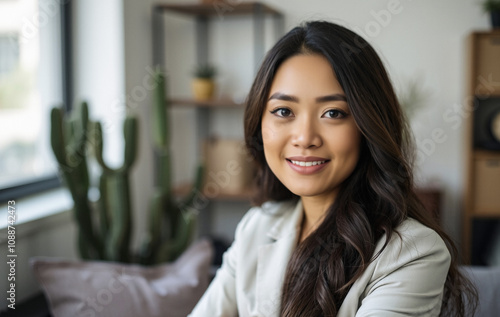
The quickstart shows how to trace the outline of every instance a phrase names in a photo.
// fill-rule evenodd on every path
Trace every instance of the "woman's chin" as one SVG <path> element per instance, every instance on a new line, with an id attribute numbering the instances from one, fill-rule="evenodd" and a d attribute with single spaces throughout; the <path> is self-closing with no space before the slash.
<path id="1" fill-rule="evenodd" d="M 296 188 L 288 187 L 292 193 L 303 198 L 308 197 L 318 197 L 325 196 L 326 193 L 325 190 L 316 189 L 308 188 Z"/>

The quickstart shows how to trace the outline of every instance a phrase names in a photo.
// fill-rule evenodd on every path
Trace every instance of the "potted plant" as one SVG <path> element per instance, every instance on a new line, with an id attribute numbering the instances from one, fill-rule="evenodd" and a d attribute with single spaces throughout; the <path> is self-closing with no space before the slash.
<path id="1" fill-rule="evenodd" d="M 209 64 L 202 64 L 195 68 L 194 73 L 194 77 L 192 83 L 192 89 L 195 100 L 201 101 L 205 101 L 209 100 L 213 97 L 215 89 L 215 83 L 214 78 L 217 72 L 216 66 Z"/>
<path id="2" fill-rule="evenodd" d="M 500 0 L 485 0 L 483 3 L 483 7 L 484 11 L 490 13 L 491 19 L 491 21 L 493 28 L 500 28 Z"/>
<path id="3" fill-rule="evenodd" d="M 196 201 L 202 185 L 203 166 L 197 168 L 196 177 L 192 190 L 184 199 L 178 200 L 172 189 L 171 154 L 168 110 L 164 75 L 160 71 L 156 71 L 155 76 L 156 87 L 154 93 L 152 130 L 154 151 L 156 158 L 156 172 L 159 176 L 152 193 L 149 209 L 140 214 L 149 218 L 149 230 L 143 231 L 143 240 L 140 250 L 133 252 L 131 238 L 134 224 L 130 191 L 130 176 L 132 167 L 138 155 L 138 119 L 134 117 L 126 117 L 123 128 L 124 142 L 123 166 L 117 168 L 109 167 L 103 156 L 103 134 L 101 123 L 89 120 L 88 104 L 84 102 L 69 115 L 65 115 L 60 107 L 53 107 L 51 114 L 51 145 L 64 181 L 70 192 L 74 202 L 74 215 L 78 229 L 78 243 L 80 255 L 85 260 L 100 260 L 151 265 L 174 261 L 189 245 L 194 235 L 197 216 Z M 100 195 L 97 202 L 90 201 L 91 180 L 88 161 L 92 155 L 101 170 L 98 185 Z"/>
<path id="4" fill-rule="evenodd" d="M 419 78 L 412 78 L 408 80 L 403 82 L 403 85 L 398 93 L 399 102 L 408 120 L 411 120 L 419 110 L 426 106 L 428 99 L 427 97 L 429 93 L 422 86 L 422 80 Z"/>

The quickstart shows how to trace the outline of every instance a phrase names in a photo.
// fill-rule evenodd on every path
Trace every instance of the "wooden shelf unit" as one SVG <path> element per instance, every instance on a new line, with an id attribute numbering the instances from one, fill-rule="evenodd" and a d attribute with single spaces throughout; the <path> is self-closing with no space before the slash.
<path id="1" fill-rule="evenodd" d="M 470 34 L 467 40 L 468 52 L 468 68 L 466 96 L 467 103 L 466 108 L 469 114 L 465 119 L 466 123 L 466 169 L 462 236 L 463 258 L 467 264 L 475 264 L 471 255 L 475 252 L 472 248 L 476 231 L 473 232 L 473 224 L 476 219 L 500 219 L 500 150 L 485 149 L 477 144 L 477 129 L 481 128 L 476 119 L 484 110 L 482 103 L 486 100 L 498 99 L 498 105 L 500 109 L 500 30 L 476 32 Z"/>
<path id="2" fill-rule="evenodd" d="M 266 16 L 271 16 L 273 23 L 272 30 L 276 39 L 282 36 L 284 29 L 284 19 L 281 13 L 270 6 L 262 3 L 254 2 L 237 2 L 233 3 L 219 2 L 212 4 L 197 3 L 189 4 L 157 4 L 153 6 L 152 21 L 153 64 L 165 72 L 165 53 L 167 48 L 165 36 L 165 21 L 168 17 L 167 12 L 187 16 L 195 21 L 195 28 L 196 58 L 195 62 L 199 65 L 207 64 L 210 60 L 208 55 L 210 42 L 209 36 L 210 20 L 223 22 L 225 16 L 231 16 L 232 20 L 236 19 L 251 18 L 253 35 L 249 40 L 253 41 L 253 64 L 255 73 L 263 58 L 265 51 L 265 39 L 264 32 L 268 23 L 264 20 Z M 196 122 L 194 128 L 196 132 L 196 140 L 200 143 L 194 156 L 201 158 L 203 154 L 201 144 L 203 140 L 209 138 L 209 124 L 211 115 L 217 112 L 235 109 L 244 110 L 243 103 L 238 103 L 229 98 L 222 98 L 202 102 L 188 98 L 172 98 L 164 102 L 170 107 L 190 107 L 195 108 Z M 211 201 L 249 202 L 252 195 L 251 189 L 238 192 L 231 193 L 226 190 L 213 197 L 208 193 L 202 193 Z M 200 220 L 199 234 L 211 234 L 211 209 L 210 205 L 199 214 Z M 175 189 L 176 195 L 187 194 L 191 187 L 186 184 Z"/>

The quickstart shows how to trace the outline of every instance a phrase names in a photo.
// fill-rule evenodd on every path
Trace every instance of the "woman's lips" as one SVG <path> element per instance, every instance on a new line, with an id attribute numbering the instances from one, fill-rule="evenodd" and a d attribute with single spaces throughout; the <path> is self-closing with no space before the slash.
<path id="1" fill-rule="evenodd" d="M 308 175 L 309 174 L 313 174 L 323 169 L 330 161 L 329 159 L 318 157 L 300 157 L 294 156 L 296 157 L 288 157 L 286 160 L 288 164 L 292 169 L 300 174 Z"/>

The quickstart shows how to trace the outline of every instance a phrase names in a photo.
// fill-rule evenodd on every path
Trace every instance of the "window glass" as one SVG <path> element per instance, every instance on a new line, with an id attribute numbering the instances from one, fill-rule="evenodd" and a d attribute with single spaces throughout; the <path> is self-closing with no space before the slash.
<path id="1" fill-rule="evenodd" d="M 56 166 L 50 147 L 50 108 L 62 103 L 61 72 L 60 7 L 58 0 L 2 0 L 0 4 L 0 189 L 27 183 L 56 174 Z"/>

